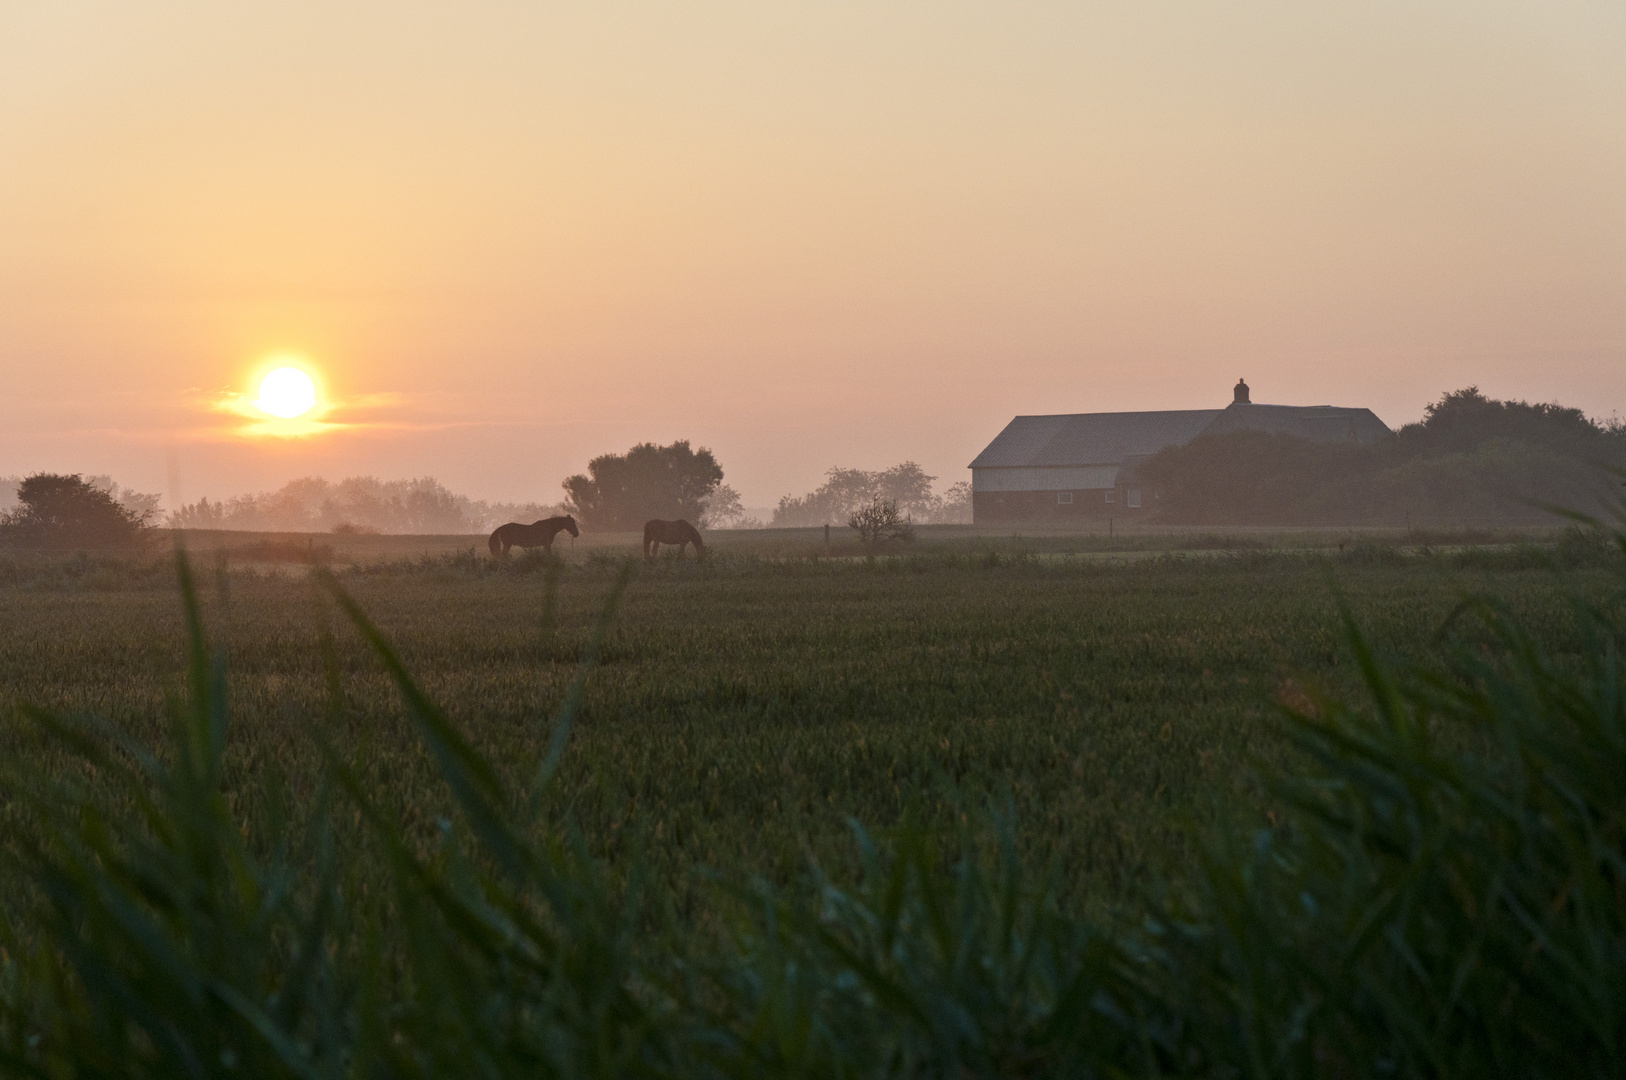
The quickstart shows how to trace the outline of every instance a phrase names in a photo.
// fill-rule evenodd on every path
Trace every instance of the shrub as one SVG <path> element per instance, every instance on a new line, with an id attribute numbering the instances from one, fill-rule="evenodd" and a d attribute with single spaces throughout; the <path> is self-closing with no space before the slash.
<path id="1" fill-rule="evenodd" d="M 883 543 L 894 541 L 911 542 L 915 536 L 912 522 L 901 514 L 895 500 L 879 498 L 852 512 L 848 520 L 849 527 L 858 532 L 860 541 L 866 549 L 873 549 Z"/>

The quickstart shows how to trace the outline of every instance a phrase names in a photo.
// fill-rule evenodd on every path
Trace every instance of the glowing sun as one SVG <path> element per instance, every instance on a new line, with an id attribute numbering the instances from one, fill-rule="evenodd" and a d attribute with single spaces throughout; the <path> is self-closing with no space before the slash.
<path id="1" fill-rule="evenodd" d="M 299 417 L 310 411 L 316 402 L 316 388 L 312 379 L 302 370 L 292 367 L 280 367 L 266 374 L 260 383 L 259 396 L 255 404 L 263 412 L 282 419 L 291 419 Z"/>

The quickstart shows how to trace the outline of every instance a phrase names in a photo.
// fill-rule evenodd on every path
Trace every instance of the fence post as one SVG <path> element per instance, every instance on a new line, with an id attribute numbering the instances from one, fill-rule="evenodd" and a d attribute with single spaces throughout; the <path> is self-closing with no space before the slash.
<path id="1" fill-rule="evenodd" d="M 830 527 L 829 523 L 825 523 L 823 528 L 824 536 L 824 545 L 828 554 L 830 547 Z"/>

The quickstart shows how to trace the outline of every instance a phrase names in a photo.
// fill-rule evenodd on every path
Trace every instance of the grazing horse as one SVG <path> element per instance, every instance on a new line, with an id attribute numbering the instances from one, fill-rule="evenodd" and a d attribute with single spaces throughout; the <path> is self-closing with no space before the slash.
<path id="1" fill-rule="evenodd" d="M 516 546 L 525 548 L 544 547 L 551 553 L 552 543 L 559 532 L 567 531 L 574 537 L 579 536 L 579 529 L 573 516 L 568 515 L 538 521 L 532 524 L 509 523 L 500 526 L 490 535 L 489 548 L 492 555 L 506 555 L 511 547 Z"/>
<path id="2" fill-rule="evenodd" d="M 661 544 L 678 545 L 680 557 L 689 543 L 695 546 L 697 556 L 704 554 L 705 545 L 697 529 L 685 520 L 669 521 L 653 519 L 645 523 L 643 538 L 644 555 L 647 559 L 653 557 Z"/>

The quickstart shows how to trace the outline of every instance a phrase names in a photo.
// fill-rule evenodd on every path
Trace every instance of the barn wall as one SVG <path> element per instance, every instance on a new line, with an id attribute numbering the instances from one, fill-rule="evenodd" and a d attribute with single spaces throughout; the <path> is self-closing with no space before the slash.
<path id="1" fill-rule="evenodd" d="M 1093 521 L 1113 517 L 1125 519 L 1139 516 L 1147 512 L 1152 501 L 1147 492 L 1139 508 L 1127 506 L 1127 491 L 1121 488 L 1113 490 L 1114 502 L 1105 502 L 1105 490 L 1072 490 L 1073 501 L 1069 504 L 1058 502 L 1059 490 L 1037 491 L 973 491 L 973 521 L 978 524 L 1007 521 L 1014 522 L 1024 521 L 1062 523 L 1069 521 Z"/>
<path id="2" fill-rule="evenodd" d="M 972 468 L 972 492 L 1018 492 L 1099 490 L 1112 488 L 1121 466 L 1116 464 L 1050 467 L 994 467 Z"/>

